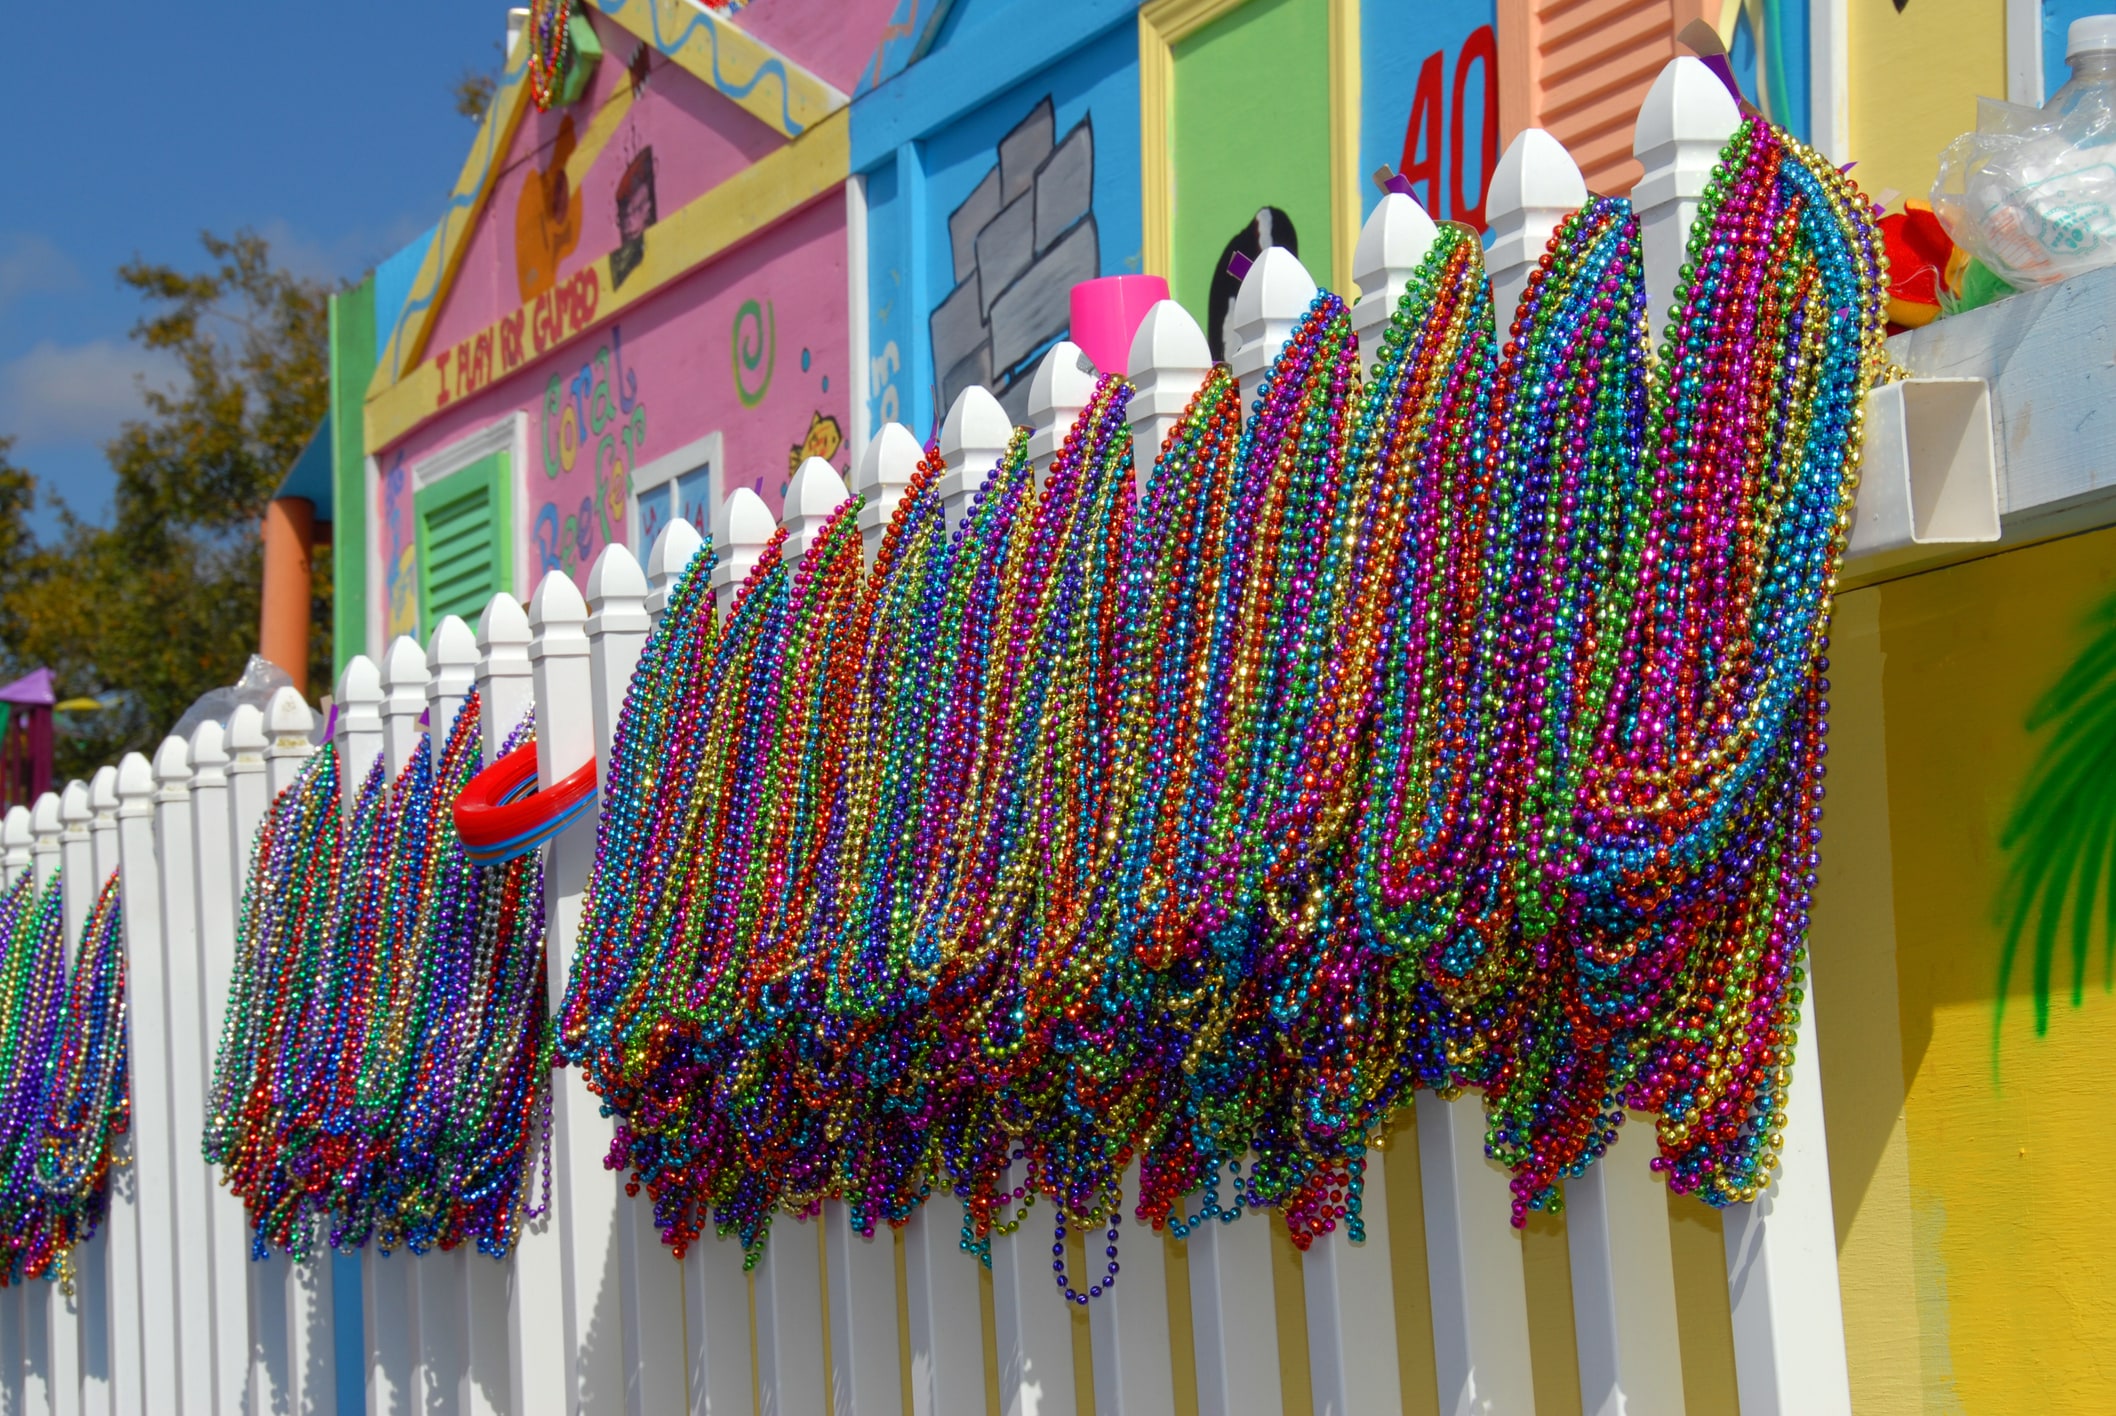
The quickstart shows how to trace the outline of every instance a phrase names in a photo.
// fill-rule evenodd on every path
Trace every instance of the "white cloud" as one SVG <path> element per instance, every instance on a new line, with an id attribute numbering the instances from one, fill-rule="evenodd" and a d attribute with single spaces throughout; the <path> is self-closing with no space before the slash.
<path id="1" fill-rule="evenodd" d="M 0 236 L 0 311 L 22 296 L 54 293 L 74 289 L 81 284 L 80 272 L 70 257 L 52 241 L 35 234 L 14 233 Z"/>
<path id="2" fill-rule="evenodd" d="M 141 415 L 141 377 L 161 387 L 177 373 L 174 360 L 121 341 L 98 340 L 67 347 L 46 340 L 0 368 L 0 436 L 16 436 L 24 447 L 74 440 L 101 442 L 113 436 L 123 421 Z"/>

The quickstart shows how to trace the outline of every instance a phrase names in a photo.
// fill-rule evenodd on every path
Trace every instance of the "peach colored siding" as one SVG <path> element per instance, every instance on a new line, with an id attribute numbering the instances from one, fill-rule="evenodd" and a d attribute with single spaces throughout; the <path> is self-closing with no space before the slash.
<path id="1" fill-rule="evenodd" d="M 1525 126 L 1546 128 L 1573 152 L 1592 191 L 1626 192 L 1640 173 L 1631 151 L 1632 130 L 1639 105 L 1658 70 L 1677 53 L 1674 34 L 1705 11 L 1704 0 L 1502 0 L 1498 7 L 1502 69 L 1510 83 L 1502 83 L 1502 125 L 1507 139 Z"/>

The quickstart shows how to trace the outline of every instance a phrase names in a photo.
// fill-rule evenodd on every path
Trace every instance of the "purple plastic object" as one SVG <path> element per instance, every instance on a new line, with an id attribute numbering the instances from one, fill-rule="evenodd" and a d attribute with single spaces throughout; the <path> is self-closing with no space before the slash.
<path id="1" fill-rule="evenodd" d="M 1070 336 L 1098 371 L 1125 374 L 1131 341 L 1148 310 L 1157 302 L 1171 298 L 1168 283 L 1163 277 L 1147 275 L 1117 275 L 1077 283 L 1070 291 Z"/>

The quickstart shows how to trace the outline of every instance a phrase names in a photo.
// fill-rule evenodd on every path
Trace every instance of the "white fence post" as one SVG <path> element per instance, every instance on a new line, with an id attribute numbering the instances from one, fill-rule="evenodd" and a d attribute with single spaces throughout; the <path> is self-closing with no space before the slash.
<path id="1" fill-rule="evenodd" d="M 1299 259 L 1284 247 L 1272 246 L 1262 251 L 1240 282 L 1228 325 L 1236 344 L 1228 350 L 1228 364 L 1240 384 L 1244 422 L 1248 421 L 1261 382 L 1318 293 L 1318 286 Z"/>
<path id="2" fill-rule="evenodd" d="M 1315 1237 L 1303 1258 L 1312 1399 L 1318 1416 L 1401 1409 L 1403 1392 L 1397 1360 L 1385 1154 L 1372 1149 L 1365 1155 L 1362 1194 L 1363 1243 L 1353 1244 L 1346 1224 Z M 1413 198 L 1393 191 L 1385 195 L 1364 224 L 1355 248 L 1354 275 L 1362 293 L 1350 316 L 1365 367 L 1372 370 L 1390 320 L 1415 270 L 1438 238 L 1437 227 Z"/>
<path id="3" fill-rule="evenodd" d="M 1397 1352 L 1385 1152 L 1369 1149 L 1365 1155 L 1362 1194 L 1363 1242 L 1353 1245 L 1345 1224 L 1314 1238 L 1303 1259 L 1312 1397 L 1316 1416 L 1356 1416 L 1363 1412 L 1401 1410 L 1403 1401 Z"/>
<path id="4" fill-rule="evenodd" d="M 1780 1175 L 1755 1203 L 1731 1207 L 1723 1215 L 1738 1388 L 1745 1416 L 1838 1416 L 1851 1410 L 1819 1076 L 1812 1016 L 1816 999 L 1810 982 L 1798 1034 Z M 1664 67 L 1646 96 L 1638 117 L 1633 149 L 1645 168 L 1632 196 L 1640 221 L 1653 336 L 1663 335 L 1702 195 L 1724 144 L 1741 122 L 1734 99 L 1701 60 L 1681 56 Z M 1626 1183 L 1621 1175 L 1604 1177 L 1605 1187 Z"/>
<path id="5" fill-rule="evenodd" d="M 1192 1228 L 1187 1238 L 1199 1407 L 1239 1416 L 1276 1411 L 1282 1401 L 1269 1213 L 1254 1210 L 1232 1224 L 1210 1217 Z M 1237 343 L 1228 361 L 1241 387 L 1245 422 L 1262 381 L 1319 290 L 1315 282 L 1292 252 L 1276 245 L 1263 251 L 1240 282 L 1229 324 Z"/>
<path id="6" fill-rule="evenodd" d="M 1027 450 L 1041 485 L 1076 421 L 1092 399 L 1099 378 L 1081 347 L 1063 338 L 1046 353 L 1033 376 L 1026 410 L 1031 432 Z"/>
<path id="7" fill-rule="evenodd" d="M 422 1257 L 414 1269 L 421 1319 L 420 1354 L 427 1411 L 452 1412 L 460 1416 L 500 1416 L 509 1408 L 505 1267 L 480 1257 L 468 1244 L 446 1252 L 436 1250 Z M 434 771 L 438 774 L 451 731 L 474 689 L 479 653 L 475 634 L 460 616 L 446 615 L 438 622 L 427 644 L 427 731 Z"/>
<path id="8" fill-rule="evenodd" d="M 468 1320 L 473 1358 L 489 1348 L 493 1312 L 502 1313 L 500 1338 L 505 1348 L 505 1409 L 529 1416 L 560 1416 L 571 1411 L 570 1361 L 564 1319 L 562 1248 L 558 1215 L 548 1214 L 532 1226 L 526 1223 L 506 1264 L 487 1263 L 474 1256 L 469 1259 L 470 1304 Z M 526 613 L 513 596 L 502 592 L 489 599 L 477 625 L 477 678 L 484 763 L 497 762 L 505 741 L 532 707 L 531 631 Z M 527 1164 L 539 1164 L 533 1153 Z"/>
<path id="9" fill-rule="evenodd" d="M 690 1244 L 678 1268 L 683 1298 L 687 1409 L 691 1416 L 746 1416 L 754 1409 L 750 1337 L 749 1281 L 736 1244 L 715 1234 L 710 1226 Z M 703 537 L 688 521 L 676 517 L 665 526 L 651 547 L 646 568 L 649 590 L 644 604 L 651 624 L 659 626 L 677 581 L 704 547 Z"/>
<path id="10" fill-rule="evenodd" d="M 1684 55 L 1671 60 L 1657 76 L 1639 110 L 1633 149 L 1644 170 L 1631 195 L 1640 225 L 1650 335 L 1657 344 L 1665 331 L 1691 228 L 1720 150 L 1741 123 L 1740 109 L 1723 84 L 1701 60 Z"/>
<path id="11" fill-rule="evenodd" d="M 24 1317 L 25 1379 L 25 1409 L 39 1416 L 57 1412 L 58 1395 L 53 1364 L 53 1311 L 55 1284 L 25 1289 Z M 40 795 L 32 806 L 32 866 L 36 891 L 40 894 L 60 874 L 63 828 L 60 794 L 49 791 Z"/>
<path id="12" fill-rule="evenodd" d="M 689 521 L 678 516 L 665 524 L 650 548 L 645 568 L 649 588 L 645 603 L 651 629 L 659 626 L 677 581 L 704 545 L 703 537 Z"/>
<path id="13" fill-rule="evenodd" d="M 853 1226 L 851 1209 L 840 1200 L 826 1200 L 822 1220 L 830 1330 L 833 1386 L 830 1409 L 837 1416 L 872 1416 L 900 1412 L 902 1372 L 898 1342 L 898 1297 L 895 1284 L 895 1238 L 886 1223 L 877 1222 L 872 1237 L 861 1235 Z"/>
<path id="14" fill-rule="evenodd" d="M 1530 127 L 1516 136 L 1495 166 L 1486 199 L 1488 219 L 1493 238 L 1486 252 L 1498 339 L 1503 346 L 1530 273 L 1537 267 L 1559 223 L 1589 200 L 1581 171 L 1564 145 L 1546 131 Z"/>
<path id="15" fill-rule="evenodd" d="M 1353 275 L 1361 293 L 1350 314 L 1351 325 L 1359 341 L 1362 367 L 1370 373 L 1375 366 L 1383 334 L 1415 271 L 1438 238 L 1437 226 L 1413 197 L 1394 191 L 1385 193 L 1363 225 L 1354 252 Z"/>
<path id="16" fill-rule="evenodd" d="M 1007 1416 L 1068 1416 L 1079 1408 L 1072 1363 L 1070 1305 L 1055 1283 L 1051 1265 L 1054 1234 L 1050 1209 L 1034 1206 L 1014 1232 L 990 1235 L 996 1344 L 1002 1412 Z M 1026 1179 L 1025 1162 L 1018 1161 L 1009 1167 L 1005 1183 L 1009 1191 Z M 1099 1256 L 1089 1250 L 1088 1269 L 1100 1274 Z M 1090 1226 L 1090 1238 L 1099 1233 Z"/>
<path id="17" fill-rule="evenodd" d="M 85 1416 L 106 1416 L 123 1409 L 117 1403 L 119 1384 L 115 1359 L 119 1332 L 129 1334 L 136 1372 L 137 1357 L 138 1279 L 136 1223 L 132 1174 L 132 1138 L 129 1132 L 113 1140 L 113 1172 L 108 1183 L 110 1199 L 103 1228 L 82 1254 L 76 1268 L 81 1291 L 81 1408 Z M 91 847 L 94 875 L 99 887 L 118 871 L 116 766 L 105 764 L 90 777 Z"/>
<path id="18" fill-rule="evenodd" d="M 680 1270 L 662 1244 L 645 1190 L 618 1203 L 623 1211 L 618 1226 L 628 1416 L 679 1411 L 685 1400 L 684 1335 Z M 611 543 L 597 556 L 588 576 L 590 669 L 595 751 L 599 787 L 608 784 L 617 723 L 651 625 L 645 605 L 650 585 L 635 556 L 621 544 Z"/>
<path id="19" fill-rule="evenodd" d="M 768 1416 L 829 1410 L 823 1313 L 822 1224 L 797 1221 L 783 1212 L 774 1217 L 764 1255 L 753 1272 L 759 1409 Z M 809 457 L 797 469 L 785 495 L 787 537 L 784 550 L 788 571 L 792 573 L 815 547 L 831 514 L 844 504 L 849 495 L 839 474 L 824 460 Z"/>
<path id="20" fill-rule="evenodd" d="M 1135 481 L 1143 494 L 1150 484 L 1152 470 L 1167 439 L 1210 372 L 1213 364 L 1208 341 L 1201 327 L 1183 306 L 1173 300 L 1162 300 L 1150 307 L 1133 337 L 1128 356 L 1129 379 L 1135 390 L 1125 413 L 1133 436 Z"/>
<path id="21" fill-rule="evenodd" d="M 383 1259 L 372 1243 L 360 1256 L 366 1411 L 369 1416 L 392 1416 L 414 1410 L 412 1327 L 403 1278 L 395 1261 Z M 350 659 L 337 682 L 335 734 L 338 752 L 341 819 L 349 842 L 365 780 L 378 761 L 383 762 L 386 808 L 389 765 L 385 760 L 386 735 L 382 710 L 386 695 L 379 665 L 363 654 Z M 328 1278 L 327 1261 L 320 1250 L 313 1264 L 297 1267 L 289 1292 L 289 1323 L 303 1368 L 313 1373 L 317 1365 L 316 1343 L 328 1340 L 322 1294 Z M 309 1389 L 309 1402 L 316 1403 L 321 1394 Z M 341 888 L 350 891 L 354 883 L 348 880 Z"/>
<path id="22" fill-rule="evenodd" d="M 169 1080 L 171 1051 L 167 1034 L 165 929 L 154 835 L 155 780 L 149 760 L 137 752 L 126 754 L 118 769 L 118 828 L 130 1039 L 138 1247 L 141 1345 L 140 1394 L 149 1405 L 181 1390 L 181 1331 L 173 1239 L 178 1221 L 173 1173 L 174 1145 Z"/>
<path id="23" fill-rule="evenodd" d="M 1512 1197 L 1507 1172 L 1484 1156 L 1485 1125 L 1480 1096 L 1468 1092 L 1449 1100 L 1422 1090 L 1415 1099 L 1438 1392 L 1442 1412 L 1492 1412 L 1535 1411 L 1521 1239 L 1510 1223 Z"/>
<path id="24" fill-rule="evenodd" d="M 716 509 L 712 537 L 718 557 L 712 571 L 712 587 L 720 620 L 724 622 L 733 607 L 737 595 L 777 527 L 762 499 L 747 488 L 737 488 Z"/>
<path id="25" fill-rule="evenodd" d="M 363 1323 L 380 1308 L 394 1308 L 386 1329 L 404 1328 L 404 1410 L 421 1414 L 451 1410 L 461 1379 L 461 1344 L 455 1338 L 456 1307 L 442 1302 L 435 1313 L 425 1311 L 423 1274 L 431 1266 L 405 1246 L 386 1258 L 371 1243 L 360 1257 L 360 1303 Z M 383 811 L 388 811 L 405 771 L 419 750 L 419 715 L 425 711 L 425 693 L 430 677 L 425 670 L 425 651 L 411 635 L 398 635 L 383 652 Z"/>
<path id="26" fill-rule="evenodd" d="M 565 1351 L 569 1361 L 566 1402 L 575 1413 L 616 1413 L 624 1408 L 616 1212 L 620 1191 L 614 1174 L 602 1166 L 611 1135 L 596 1100 L 576 1068 L 556 1071 L 552 1079 L 553 1198 L 561 1243 Z M 566 575 L 552 571 L 540 583 L 530 603 L 531 657 L 537 714 L 538 787 L 547 792 L 595 756 L 586 603 Z M 585 888 L 595 849 L 596 819 L 584 814 L 545 845 L 545 916 L 549 1004 L 554 1015 L 561 1006 L 579 932 Z"/>
<path id="27" fill-rule="evenodd" d="M 939 441 L 939 450 L 946 467 L 937 484 L 949 529 L 960 526 L 979 490 L 1006 453 L 1013 431 L 1008 415 L 995 397 L 982 387 L 974 384 L 961 392 L 945 417 Z"/>
<path id="28" fill-rule="evenodd" d="M 25 1343 L 26 1307 L 32 1295 L 22 1284 L 0 1290 L 0 1398 L 4 1398 L 8 1413 L 27 1413 L 26 1393 L 28 1355 Z M 33 868 L 31 853 L 32 832 L 30 810 L 20 804 L 10 807 L 0 825 L 0 843 L 4 843 L 4 874 L 9 889 Z"/>
<path id="29" fill-rule="evenodd" d="M 89 829 L 92 812 L 87 784 L 77 780 L 68 783 L 61 794 L 64 955 L 68 988 L 78 959 L 82 931 L 93 909 L 102 882 L 93 873 L 93 847 Z M 56 1416 L 78 1416 L 81 1409 L 82 1331 L 85 1306 L 76 1298 L 68 1299 L 55 1281 L 48 1285 L 53 1410 Z M 81 1256 L 77 1252 L 69 1261 L 77 1262 Z"/>
<path id="30" fill-rule="evenodd" d="M 801 462 L 786 490 L 784 523 L 788 532 L 783 552 L 789 572 L 793 571 L 814 547 L 831 515 L 849 499 L 850 494 L 837 471 L 821 458 L 811 457 Z"/>
<path id="31" fill-rule="evenodd" d="M 1722 1216 L 1728 1270 L 1738 1395 L 1744 1416 L 1849 1416 L 1852 1412 L 1814 1020 L 1812 976 L 1799 1021 L 1780 1172 L 1757 1201 L 1727 1208 Z"/>
<path id="32" fill-rule="evenodd" d="M 210 1079 L 218 1048 L 219 1025 L 233 976 L 237 900 L 232 849 L 228 730 L 210 718 L 195 729 L 189 746 L 193 775 L 190 794 L 200 966 L 203 1078 Z M 215 1412 L 239 1413 L 250 1409 L 252 1343 L 247 1288 L 248 1230 L 241 1200 L 217 1182 L 216 1172 L 200 1164 L 206 1183 L 215 1384 Z M 180 1153 L 197 1142 L 179 1127 L 177 1138 Z"/>
<path id="33" fill-rule="evenodd" d="M 156 784 L 155 828 L 159 849 L 170 1069 L 168 1083 L 172 1108 L 172 1155 L 178 1223 L 174 1233 L 184 1407 L 211 1407 L 215 1400 L 210 1239 L 207 1212 L 212 1176 L 195 1150 L 197 1134 L 203 1129 L 209 1060 L 205 1042 L 197 918 L 195 844 L 193 840 L 189 743 L 180 737 L 165 738 L 153 761 Z"/>
<path id="34" fill-rule="evenodd" d="M 231 828 L 234 848 L 235 899 L 244 900 L 252 855 L 272 803 L 296 780 L 314 751 L 309 739 L 315 718 L 298 692 L 289 687 L 276 691 L 261 714 L 242 705 L 230 717 Z M 302 1410 L 303 1377 L 295 1334 L 289 1327 L 286 1294 L 295 1281 L 293 1262 L 276 1251 L 248 1265 L 247 1287 L 254 1340 L 252 1401 L 254 1416 L 269 1416 Z"/>
<path id="35" fill-rule="evenodd" d="M 924 456 L 915 434 L 898 422 L 885 423 L 868 442 L 855 472 L 851 489 L 864 499 L 858 518 L 866 562 L 874 565 L 893 514 Z"/>

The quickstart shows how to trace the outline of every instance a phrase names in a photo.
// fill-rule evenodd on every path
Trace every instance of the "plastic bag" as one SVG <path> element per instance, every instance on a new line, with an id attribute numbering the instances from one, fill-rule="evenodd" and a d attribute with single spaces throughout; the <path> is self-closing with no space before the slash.
<path id="1" fill-rule="evenodd" d="M 2116 84 L 2069 85 L 2049 107 L 2040 110 L 1990 99 L 1980 99 L 1977 131 L 1957 139 L 1942 155 L 1932 205 L 1954 241 L 2011 284 L 2023 287 L 2054 283 L 2116 262 Z"/>
<path id="2" fill-rule="evenodd" d="M 281 667 L 253 653 L 249 658 L 243 673 L 233 686 L 210 689 L 193 702 L 170 731 L 170 735 L 188 740 L 198 726 L 209 719 L 225 726 L 235 709 L 242 704 L 249 704 L 263 710 L 277 689 L 293 685 L 291 678 Z"/>

